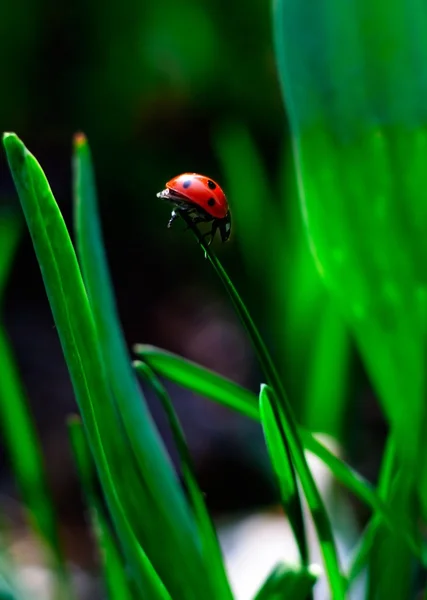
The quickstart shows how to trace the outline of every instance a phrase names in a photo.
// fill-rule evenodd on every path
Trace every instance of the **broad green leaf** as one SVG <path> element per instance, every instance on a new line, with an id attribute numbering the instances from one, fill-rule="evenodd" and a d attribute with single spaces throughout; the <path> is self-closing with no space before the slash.
<path id="1" fill-rule="evenodd" d="M 75 137 L 74 152 L 74 193 L 76 208 L 76 229 L 78 254 L 99 340 L 101 354 L 110 387 L 141 478 L 141 484 L 138 490 L 132 490 L 135 499 L 134 526 L 139 522 L 138 535 L 150 559 L 172 595 L 184 594 L 184 590 L 191 589 L 195 595 L 203 593 L 207 599 L 215 593 L 210 588 L 210 572 L 207 564 L 203 562 L 193 520 L 169 458 L 146 405 L 132 368 L 119 320 L 103 243 L 90 149 L 84 135 L 80 134 Z M 170 569 L 170 555 L 177 556 L 186 556 L 186 562 L 178 569 Z M 146 514 L 150 514 L 150 519 L 146 520 Z"/>
<path id="2" fill-rule="evenodd" d="M 320 574 L 320 570 L 317 566 L 313 565 L 309 567 L 292 567 L 283 563 L 279 563 L 272 571 L 256 595 L 253 600 L 282 600 L 286 598 L 294 600 L 308 600 L 311 596 L 312 590 Z"/>
<path id="3" fill-rule="evenodd" d="M 120 539 L 128 562 L 141 594 L 147 593 L 146 573 L 148 560 L 134 533 L 128 514 L 134 500 L 126 487 L 128 464 L 132 457 L 112 400 L 99 350 L 98 340 L 92 315 L 73 247 L 62 216 L 40 165 L 15 134 L 8 134 L 2 136 L 9 164 L 31 236 L 74 389 L 88 437 L 88 441 L 96 463 L 101 484 L 116 528 L 120 533 Z"/>
<path id="4" fill-rule="evenodd" d="M 262 385 L 260 393 L 260 417 L 271 462 L 279 484 L 280 494 L 285 513 L 288 517 L 300 551 L 302 563 L 306 565 L 309 561 L 302 506 L 288 442 L 281 426 L 280 418 L 276 413 L 268 386 Z"/>
<path id="5" fill-rule="evenodd" d="M 171 353 L 148 345 L 136 345 L 135 351 L 156 373 L 190 390 L 255 420 L 260 420 L 258 408 L 258 398 L 252 393 L 231 381 L 195 363 Z M 396 530 L 396 525 L 394 515 L 373 488 L 371 484 L 343 461 L 337 457 L 309 432 L 300 428 L 301 438 L 306 451 L 310 451 L 320 459 L 343 485 L 371 508 L 392 530 Z M 419 544 L 410 533 L 404 528 L 399 530 L 399 534 L 410 546 L 413 552 L 419 556 L 421 552 Z"/>
<path id="6" fill-rule="evenodd" d="M 343 440 L 344 430 L 344 421 L 346 413 L 347 403 L 348 376 L 349 372 L 351 342 L 348 328 L 333 299 L 326 297 L 317 315 L 317 325 L 312 333 L 312 345 L 306 377 L 308 383 L 305 397 L 303 423 L 309 430 L 322 431 L 341 441 Z"/>
<path id="7" fill-rule="evenodd" d="M 420 496 L 424 518 L 427 511 L 427 469 L 419 459 L 426 433 L 425 404 L 425 367 L 424 344 L 426 330 L 424 322 L 427 248 L 424 225 L 427 220 L 427 206 L 420 191 L 426 188 L 425 160 L 427 145 L 426 97 L 427 52 L 425 44 L 427 6 L 417 0 L 395 0 L 391 3 L 359 0 L 350 4 L 332 0 L 314 4 L 308 18 L 307 6 L 298 0 L 275 0 L 273 13 L 275 51 L 284 104 L 290 121 L 301 204 L 310 244 L 318 270 L 352 329 L 360 351 L 396 441 L 397 453 Z"/>
<path id="8" fill-rule="evenodd" d="M 137 371 L 151 386 L 160 401 L 168 419 L 169 423 L 179 455 L 183 479 L 186 486 L 198 528 L 205 559 L 209 566 L 218 596 L 222 598 L 232 600 L 231 590 L 228 581 L 216 532 L 205 503 L 203 494 L 198 485 L 194 467 L 184 434 L 168 393 L 157 377 L 148 365 L 140 361 L 135 361 L 134 366 Z"/>

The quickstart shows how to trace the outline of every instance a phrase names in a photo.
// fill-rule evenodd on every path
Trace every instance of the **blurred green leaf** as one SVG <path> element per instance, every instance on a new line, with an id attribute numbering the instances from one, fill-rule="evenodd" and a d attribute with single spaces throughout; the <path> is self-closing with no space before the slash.
<path id="1" fill-rule="evenodd" d="M 273 468 L 277 478 L 283 507 L 288 518 L 295 536 L 300 552 L 302 563 L 306 565 L 308 561 L 308 551 L 304 528 L 304 519 L 301 501 L 298 491 L 298 486 L 287 440 L 271 398 L 271 393 L 268 386 L 262 384 L 260 394 L 260 416 L 267 447 Z"/>
<path id="2" fill-rule="evenodd" d="M 328 434 L 341 441 L 345 438 L 344 422 L 347 405 L 347 396 L 350 355 L 350 339 L 349 332 L 343 318 L 337 309 L 336 303 L 332 299 L 327 297 L 319 310 L 317 326 L 313 332 L 310 364 L 307 367 L 307 386 L 304 407 L 303 423 L 309 430 L 320 431 Z"/>
<path id="3" fill-rule="evenodd" d="M 47 481 L 42 453 L 38 436 L 11 347 L 0 314 L 0 362 L 1 366 L 0 389 L 0 420 L 2 433 L 22 499 L 29 513 L 30 523 L 51 553 L 47 557 L 52 563 L 53 573 L 57 579 L 58 593 L 65 597 L 72 596 L 58 530 L 57 516 Z M 0 213 L 0 303 L 12 262 L 22 229 L 22 220 L 12 213 Z"/>
<path id="4" fill-rule="evenodd" d="M 179 455 L 183 479 L 187 489 L 201 539 L 205 559 L 208 564 L 214 580 L 219 598 L 232 600 L 231 590 L 228 581 L 216 532 L 206 506 L 203 494 L 198 485 L 194 467 L 184 434 L 168 393 L 157 377 L 148 365 L 140 361 L 135 361 L 134 366 L 137 371 L 151 386 L 160 400 L 167 417 Z"/>
<path id="5" fill-rule="evenodd" d="M 211 581 L 211 574 L 207 564 L 203 562 L 193 520 L 169 458 L 152 420 L 132 369 L 129 356 L 119 322 L 104 248 L 99 220 L 94 176 L 89 146 L 83 134 L 75 136 L 74 153 L 74 191 L 76 206 L 76 222 L 77 244 L 83 275 L 99 338 L 100 350 L 107 376 L 124 429 L 140 474 L 140 484 L 133 492 L 135 498 L 134 511 L 134 524 L 139 522 L 138 535 L 146 552 L 171 594 L 179 594 L 189 587 L 203 591 L 206 597 L 213 593 L 215 581 Z M 186 562 L 178 569 L 170 569 L 170 557 L 165 552 L 165 544 L 174 556 L 186 556 Z M 140 518 L 140 514 L 151 514 L 149 521 Z"/>
<path id="6" fill-rule="evenodd" d="M 349 5 L 333 0 L 315 6 L 308 20 L 305 5 L 297 0 L 276 0 L 274 7 L 274 32 L 276 55 L 284 102 L 290 119 L 302 206 L 311 246 L 320 273 L 353 329 L 366 366 L 396 438 L 398 453 L 416 487 L 426 476 L 426 470 L 418 461 L 426 428 L 424 412 L 424 350 L 425 324 L 422 319 L 425 301 L 427 245 L 423 225 L 427 219 L 427 208 L 418 190 L 425 188 L 425 157 L 427 138 L 425 131 L 426 67 L 423 24 L 427 18 L 427 8 L 416 1 L 397 0 L 391 4 L 361 1 Z M 370 60 L 364 60 L 368 48 Z"/>
<path id="7" fill-rule="evenodd" d="M 317 581 L 319 574 L 319 568 L 315 566 L 305 567 L 293 567 L 280 563 L 272 571 L 256 595 L 253 600 L 283 600 L 285 597 L 293 600 L 309 600 L 313 587 Z"/>
<path id="8" fill-rule="evenodd" d="M 63 219 L 41 167 L 17 136 L 9 133 L 2 136 L 9 164 L 34 245 L 54 318 L 80 410 L 97 467 L 101 484 L 127 559 L 140 592 L 154 598 L 165 599 L 167 595 L 151 564 L 135 536 L 129 517 L 134 499 L 131 482 L 126 479 L 129 474 L 127 466 L 132 460 L 132 455 L 115 411 L 99 351 L 99 345 L 93 318 L 73 247 Z"/>
<path id="9" fill-rule="evenodd" d="M 252 393 L 231 381 L 203 367 L 176 355 L 149 345 L 135 345 L 134 352 L 158 374 L 190 390 L 255 420 L 260 420 L 258 405 L 258 398 Z M 308 431 L 300 428 L 300 433 L 305 449 L 318 457 L 331 471 L 337 479 L 357 497 L 364 502 L 392 529 L 396 529 L 395 515 L 379 497 L 369 482 L 332 453 Z M 399 531 L 399 535 L 409 544 L 413 552 L 420 556 L 420 546 L 409 531 L 404 528 Z"/>
<path id="10" fill-rule="evenodd" d="M 274 193 L 266 169 L 262 163 L 260 154 L 247 128 L 238 122 L 225 122 L 215 132 L 214 141 L 225 178 L 227 192 L 233 217 L 232 236 L 237 235 L 237 242 L 241 244 L 244 259 L 250 267 L 247 275 L 253 278 L 255 284 L 260 281 L 267 286 L 274 282 L 277 274 L 277 262 L 271 260 L 271 256 L 275 256 L 282 251 L 284 230 L 277 216 L 272 199 Z"/>
<path id="11" fill-rule="evenodd" d="M 427 424 L 425 363 L 427 255 L 425 228 L 427 208 L 420 191 L 425 185 L 427 72 L 425 39 L 427 6 L 415 0 L 371 3 L 363 0 L 349 5 L 333 0 L 315 6 L 308 20 L 305 6 L 296 0 L 276 0 L 274 16 L 275 46 L 283 97 L 290 118 L 302 204 L 311 245 L 319 271 L 354 331 L 357 343 L 389 424 L 396 448 L 401 479 L 397 495 L 386 499 L 398 522 L 409 514 L 408 532 L 418 529 L 420 520 L 427 515 L 427 467 L 419 458 L 424 449 Z M 380 532 L 375 544 L 372 595 L 380 580 L 376 593 L 388 598 L 402 598 L 412 594 L 411 556 L 392 533 Z M 393 574 L 393 579 L 382 576 L 385 565 Z"/>

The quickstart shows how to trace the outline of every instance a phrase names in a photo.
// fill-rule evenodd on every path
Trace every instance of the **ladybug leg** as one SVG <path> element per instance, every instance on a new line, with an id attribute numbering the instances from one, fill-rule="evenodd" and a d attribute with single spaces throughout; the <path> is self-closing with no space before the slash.
<path id="1" fill-rule="evenodd" d="M 207 246 L 210 246 L 215 236 L 217 229 L 218 229 L 218 225 L 216 221 L 214 221 L 212 226 L 211 230 L 202 236 L 203 241 L 204 240 L 208 237 L 210 237 L 210 239 L 207 243 Z"/>
<path id="2" fill-rule="evenodd" d="M 174 209 L 171 214 L 171 217 L 168 223 L 167 227 L 170 228 L 173 222 L 178 218 L 179 215 Z"/>

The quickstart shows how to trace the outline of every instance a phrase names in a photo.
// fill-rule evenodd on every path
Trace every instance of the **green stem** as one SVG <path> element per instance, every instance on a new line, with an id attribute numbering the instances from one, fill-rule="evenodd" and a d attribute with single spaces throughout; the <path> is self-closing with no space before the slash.
<path id="1" fill-rule="evenodd" d="M 223 267 L 198 230 L 184 213 L 180 213 L 184 220 L 192 231 L 213 267 L 224 285 L 241 320 L 250 337 L 267 381 L 275 392 L 284 412 L 286 427 L 286 434 L 295 466 L 300 478 L 303 489 L 307 499 L 321 544 L 326 569 L 334 600 L 345 599 L 345 589 L 344 580 L 341 575 L 337 552 L 332 531 L 332 527 L 323 502 L 306 460 L 293 411 L 275 366 L 264 342 L 245 305 Z"/>

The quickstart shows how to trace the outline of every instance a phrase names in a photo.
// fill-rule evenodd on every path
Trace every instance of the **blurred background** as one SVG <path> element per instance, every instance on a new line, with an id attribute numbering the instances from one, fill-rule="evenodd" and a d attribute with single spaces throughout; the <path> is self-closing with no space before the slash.
<path id="1" fill-rule="evenodd" d="M 218 181 L 226 192 L 233 215 L 233 233 L 227 245 L 214 241 L 218 255 L 244 298 L 276 360 L 300 423 L 337 440 L 346 459 L 374 482 L 387 429 L 350 336 L 336 308 L 323 289 L 308 248 L 298 202 L 287 119 L 279 89 L 273 52 L 270 4 L 259 0 L 233 4 L 222 0 L 172 0 L 57 3 L 52 0 L 0 1 L 0 129 L 16 132 L 41 163 L 68 225 L 72 229 L 71 190 L 71 139 L 76 130 L 87 134 L 94 158 L 104 236 L 127 343 L 151 343 L 195 360 L 257 392 L 262 378 L 253 351 L 218 280 L 193 239 L 178 221 L 171 230 L 166 229 L 170 208 L 155 197 L 171 177 L 187 170 L 206 174 Z M 90 571 L 97 562 L 87 532 L 79 488 L 66 437 L 65 418 L 77 408 L 29 235 L 24 231 L 8 282 L 3 308 L 3 320 L 41 439 L 49 479 L 58 508 L 68 556 L 77 566 Z M 260 426 L 174 386 L 168 385 L 196 462 L 200 483 L 212 512 L 217 518 L 274 507 L 279 499 L 269 468 Z M 0 486 L 3 508 L 15 524 L 20 522 L 19 502 L 5 452 L 2 448 Z M 3 152 L 0 156 L 0 199 L 2 210 L 20 209 Z M 147 393 L 147 400 L 174 458 L 171 438 L 157 402 Z M 355 506 L 360 525 L 368 515 Z"/>

